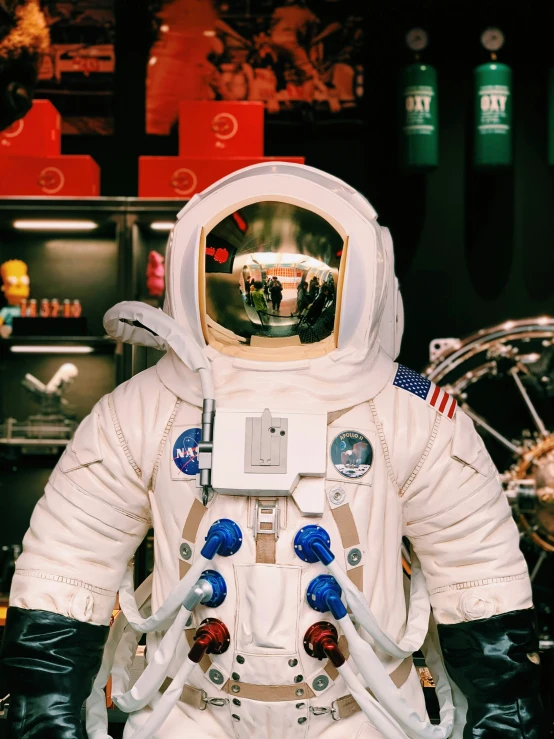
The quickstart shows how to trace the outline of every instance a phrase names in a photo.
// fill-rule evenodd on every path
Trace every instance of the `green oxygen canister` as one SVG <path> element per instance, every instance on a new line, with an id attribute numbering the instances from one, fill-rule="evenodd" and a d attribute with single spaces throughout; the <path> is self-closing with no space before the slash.
<path id="1" fill-rule="evenodd" d="M 548 108 L 547 107 L 548 143 L 548 163 L 550 166 L 554 166 L 554 68 L 550 68 L 548 72 L 548 98 L 547 102 Z"/>
<path id="2" fill-rule="evenodd" d="M 506 167 L 512 165 L 512 70 L 506 65 L 493 61 L 479 66 L 474 70 L 475 92 L 474 106 L 475 118 L 474 163 L 476 167 L 482 168 Z"/>
<path id="3" fill-rule="evenodd" d="M 438 165 L 438 100 L 437 75 L 435 68 L 427 64 L 414 63 L 404 68 L 401 79 L 401 163 L 406 169 L 422 170 L 434 168 Z"/>

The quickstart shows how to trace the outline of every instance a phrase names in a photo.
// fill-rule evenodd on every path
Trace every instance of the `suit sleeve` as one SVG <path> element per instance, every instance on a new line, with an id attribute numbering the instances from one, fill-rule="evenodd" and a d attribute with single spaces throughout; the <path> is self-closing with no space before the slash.
<path id="1" fill-rule="evenodd" d="M 440 624 L 449 624 L 486 618 L 532 606 L 531 587 L 526 563 L 519 549 L 519 534 L 495 467 L 481 439 L 468 416 L 459 407 L 453 419 L 440 418 L 431 447 L 418 472 L 407 489 L 402 492 L 404 530 L 419 558 L 426 578 L 436 621 Z"/>
<path id="2" fill-rule="evenodd" d="M 98 625 L 109 624 L 116 594 L 128 562 L 150 527 L 150 508 L 147 488 L 140 469 L 129 449 L 115 409 L 114 395 L 104 397 L 84 420 L 53 471 L 43 496 L 36 506 L 23 542 L 23 552 L 18 559 L 10 596 L 10 606 L 22 609 L 47 611 L 80 621 Z"/>

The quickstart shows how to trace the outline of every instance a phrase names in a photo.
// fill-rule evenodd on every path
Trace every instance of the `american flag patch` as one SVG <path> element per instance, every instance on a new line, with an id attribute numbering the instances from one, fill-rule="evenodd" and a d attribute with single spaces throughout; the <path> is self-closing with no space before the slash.
<path id="1" fill-rule="evenodd" d="M 440 388 L 428 379 L 420 375 L 416 372 L 400 364 L 399 363 L 393 385 L 416 395 L 424 400 L 439 413 L 452 419 L 455 413 L 457 405 L 457 401 L 445 391 Z"/>

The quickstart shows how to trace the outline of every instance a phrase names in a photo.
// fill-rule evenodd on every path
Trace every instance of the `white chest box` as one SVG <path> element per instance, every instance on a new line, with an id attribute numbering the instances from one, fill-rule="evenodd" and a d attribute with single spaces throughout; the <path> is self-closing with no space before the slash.
<path id="1" fill-rule="evenodd" d="M 215 417 L 213 440 L 212 473 L 212 486 L 218 493 L 231 495 L 286 496 L 292 494 L 301 477 L 325 478 L 327 454 L 327 414 L 269 410 L 258 411 L 236 410 L 218 408 Z"/>

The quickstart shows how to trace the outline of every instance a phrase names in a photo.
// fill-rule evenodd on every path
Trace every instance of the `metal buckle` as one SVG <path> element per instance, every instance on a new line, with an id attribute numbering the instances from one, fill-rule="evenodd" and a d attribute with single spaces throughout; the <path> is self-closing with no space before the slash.
<path id="1" fill-rule="evenodd" d="M 317 716 L 322 715 L 328 714 L 332 712 L 332 709 L 328 707 L 323 707 L 313 706 L 309 708 L 309 709 L 312 714 Z"/>
<path id="2" fill-rule="evenodd" d="M 229 698 L 209 698 L 206 702 L 211 705 L 223 707 L 229 703 Z"/>
<path id="3" fill-rule="evenodd" d="M 219 707 L 223 707 L 229 703 L 229 698 L 208 698 L 206 691 L 202 689 L 201 694 L 201 699 L 204 704 L 204 707 L 198 709 L 202 711 L 205 711 L 208 705 L 218 706 Z"/>
<path id="4" fill-rule="evenodd" d="M 276 541 L 279 537 L 280 529 L 280 512 L 278 502 L 272 502 L 268 503 L 258 499 L 255 508 L 255 517 L 253 529 L 254 533 L 254 538 L 257 540 L 259 534 L 274 534 Z"/>
<path id="5" fill-rule="evenodd" d="M 313 715 L 317 716 L 330 714 L 334 721 L 340 721 L 340 714 L 337 719 L 334 714 L 338 714 L 338 709 L 333 707 L 336 702 L 334 700 L 330 707 L 312 706 L 308 709 Z"/>

